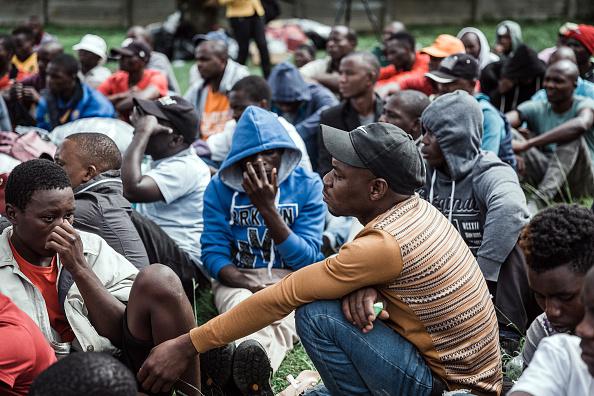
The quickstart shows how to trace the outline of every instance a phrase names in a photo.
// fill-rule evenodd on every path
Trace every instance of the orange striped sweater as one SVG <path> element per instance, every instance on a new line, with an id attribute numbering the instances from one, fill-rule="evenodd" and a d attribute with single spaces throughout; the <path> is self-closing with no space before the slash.
<path id="1" fill-rule="evenodd" d="M 387 307 L 390 317 L 387 324 L 414 345 L 421 353 L 434 374 L 443 379 L 450 389 L 470 389 L 478 395 L 499 395 L 502 387 L 501 358 L 499 349 L 497 321 L 485 281 L 473 256 L 458 233 L 441 213 L 428 203 L 414 195 L 367 224 L 352 242 L 345 245 L 336 256 L 303 268 L 287 276 L 280 282 L 261 291 L 231 310 L 192 330 L 190 336 L 197 351 L 204 352 L 250 334 L 283 317 L 299 306 L 312 301 L 339 298 L 362 287 L 376 286 L 388 302 Z"/>

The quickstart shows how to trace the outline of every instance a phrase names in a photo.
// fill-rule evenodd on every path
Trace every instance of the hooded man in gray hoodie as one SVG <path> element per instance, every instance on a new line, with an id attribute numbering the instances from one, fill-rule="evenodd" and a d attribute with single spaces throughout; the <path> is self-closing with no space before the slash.
<path id="1" fill-rule="evenodd" d="M 514 170 L 492 153 L 480 150 L 483 120 L 482 111 L 476 100 L 465 91 L 459 90 L 439 97 L 422 113 L 421 122 L 424 133 L 422 153 L 428 166 L 427 179 L 422 195 L 443 213 L 457 229 L 476 258 L 499 308 L 498 314 L 504 313 L 506 325 L 510 320 L 523 332 L 531 314 L 526 312 L 529 299 L 526 275 L 522 267 L 523 259 L 516 246 L 520 232 L 529 219 L 525 198 Z"/>

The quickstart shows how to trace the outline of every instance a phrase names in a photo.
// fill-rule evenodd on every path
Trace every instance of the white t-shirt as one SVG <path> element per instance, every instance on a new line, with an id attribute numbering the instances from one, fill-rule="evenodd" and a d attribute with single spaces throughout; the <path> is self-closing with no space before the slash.
<path id="1" fill-rule="evenodd" d="M 151 168 L 145 175 L 151 177 L 158 186 L 165 201 L 138 204 L 137 210 L 155 222 L 184 250 L 196 261 L 200 263 L 200 238 L 203 231 L 203 196 L 206 188 L 210 181 L 210 171 L 208 167 L 196 154 L 195 149 L 191 147 L 174 156 L 150 163 Z"/>
<path id="2" fill-rule="evenodd" d="M 235 120 L 231 118 L 225 125 L 223 132 L 210 136 L 206 141 L 207 144 L 211 153 L 211 159 L 214 161 L 222 162 L 227 156 L 230 150 L 235 129 L 237 124 Z M 287 121 L 282 117 L 278 117 L 279 121 L 302 154 L 300 165 L 306 169 L 312 171 L 312 166 L 303 140 L 296 130 L 294 126 Z"/>
<path id="3" fill-rule="evenodd" d="M 594 379 L 589 373 L 586 365 L 581 358 L 580 337 L 564 334 L 558 334 L 542 339 L 529 365 L 509 393 L 520 391 L 537 396 L 563 396 L 594 395 Z"/>

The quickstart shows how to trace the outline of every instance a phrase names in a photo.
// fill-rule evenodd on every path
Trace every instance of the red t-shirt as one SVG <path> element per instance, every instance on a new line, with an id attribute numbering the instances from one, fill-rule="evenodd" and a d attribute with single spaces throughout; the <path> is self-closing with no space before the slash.
<path id="1" fill-rule="evenodd" d="M 10 396 L 24 396 L 28 394 L 29 388 L 36 377 L 48 367 L 57 361 L 53 350 L 37 326 L 29 316 L 22 311 L 6 296 L 0 293 L 0 382 L 6 385 L 0 387 L 0 394 Z"/>
<path id="2" fill-rule="evenodd" d="M 168 86 L 166 77 L 159 71 L 151 69 L 145 69 L 141 80 L 133 87 L 129 87 L 128 82 L 128 78 L 129 76 L 127 72 L 121 70 L 114 73 L 98 86 L 97 90 L 107 96 L 128 91 L 132 88 L 136 87 L 137 89 L 144 90 L 150 85 L 156 86 L 161 96 L 166 96 L 168 93 Z"/>
<path id="3" fill-rule="evenodd" d="M 37 266 L 30 263 L 22 257 L 10 243 L 11 250 L 20 270 L 37 288 L 41 293 L 45 301 L 51 327 L 60 335 L 62 342 L 71 342 L 74 338 L 74 334 L 59 303 L 57 288 L 58 268 L 55 256 L 50 266 L 46 267 Z"/>
<path id="4" fill-rule="evenodd" d="M 400 80 L 398 84 L 401 90 L 416 90 L 422 92 L 428 96 L 436 93 L 436 85 L 429 78 L 424 75 L 416 75 L 412 76 L 409 76 Z"/>
<path id="5" fill-rule="evenodd" d="M 409 76 L 416 75 L 424 75 L 424 73 L 428 71 L 429 67 L 429 63 L 430 57 L 426 54 L 417 52 L 415 55 L 415 61 L 410 71 L 397 71 L 393 65 L 389 65 L 380 69 L 380 74 L 377 82 L 375 87 L 380 87 L 386 84 L 394 82 L 398 83 L 402 79 Z"/>

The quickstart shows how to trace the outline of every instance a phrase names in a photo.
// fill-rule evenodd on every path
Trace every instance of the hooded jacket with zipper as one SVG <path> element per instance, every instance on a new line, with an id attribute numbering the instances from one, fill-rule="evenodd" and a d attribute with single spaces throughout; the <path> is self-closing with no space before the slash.
<path id="1" fill-rule="evenodd" d="M 319 132 L 320 117 L 322 112 L 328 108 L 337 105 L 338 101 L 331 91 L 319 84 L 305 82 L 299 71 L 294 65 L 284 62 L 275 67 L 268 79 L 271 90 L 273 102 L 301 102 L 300 106 L 295 114 L 284 113 L 274 106 L 272 110 L 294 125 L 297 131 L 303 139 L 310 158 L 313 164 L 317 164 L 318 152 L 318 141 L 317 136 Z"/>
<path id="2" fill-rule="evenodd" d="M 78 186 L 74 190 L 74 195 L 76 202 L 74 225 L 76 229 L 96 234 L 103 238 L 112 248 L 122 255 L 136 267 L 140 269 L 149 265 L 146 249 L 130 217 L 132 210 L 131 204 L 123 195 L 123 188 L 119 170 L 111 170 L 100 174 L 91 180 Z"/>
<path id="3" fill-rule="evenodd" d="M 457 229 L 475 256 L 486 279 L 492 281 L 497 281 L 501 266 L 517 243 L 520 232 L 529 219 L 525 198 L 514 170 L 492 153 L 480 150 L 483 119 L 480 107 L 475 99 L 463 90 L 438 97 L 423 113 L 421 118 L 423 126 L 436 138 L 445 160 L 445 169 L 435 169 L 428 165 L 427 183 L 420 193 L 444 214 Z"/>
<path id="4" fill-rule="evenodd" d="M 7 227 L 0 236 L 0 293 L 5 294 L 23 311 L 28 314 L 37 325 L 53 348 L 67 353 L 71 347 L 66 343 L 62 343 L 57 333 L 51 327 L 45 301 L 41 293 L 25 275 L 21 272 L 9 246 L 9 239 L 12 234 L 12 227 Z M 122 302 L 127 302 L 133 283 L 138 271 L 132 264 L 114 250 L 99 236 L 79 231 L 83 246 L 83 254 L 89 266 L 109 293 Z M 117 350 L 106 337 L 100 336 L 90 321 L 85 302 L 76 284 L 72 284 L 67 291 L 63 305 L 65 316 L 76 337 L 70 346 L 78 351 L 102 351 L 112 353 Z M 58 255 L 58 284 L 63 274 L 63 268 Z"/>
<path id="5" fill-rule="evenodd" d="M 229 263 L 241 268 L 282 268 L 295 270 L 322 259 L 321 242 L 326 209 L 322 199 L 322 183 L 318 175 L 299 166 L 301 154 L 273 113 L 250 105 L 244 112 L 237 125 L 230 152 L 219 171 L 211 181 L 204 194 L 204 231 L 201 238 L 203 265 L 216 280 L 221 269 Z M 275 202 L 276 209 L 291 230 L 289 237 L 279 245 L 275 244 L 262 217 L 242 187 L 243 176 L 240 161 L 252 155 L 271 149 L 284 149 L 278 173 L 278 190 Z"/>

